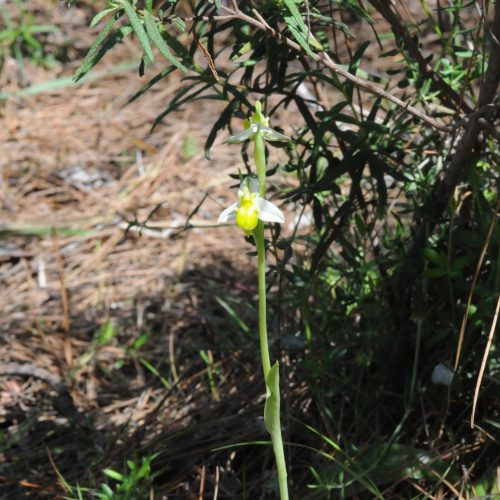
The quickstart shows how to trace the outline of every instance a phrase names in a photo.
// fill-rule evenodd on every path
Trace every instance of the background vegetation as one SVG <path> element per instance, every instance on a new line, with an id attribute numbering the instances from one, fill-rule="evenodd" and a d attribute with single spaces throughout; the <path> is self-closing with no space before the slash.
<path id="1" fill-rule="evenodd" d="M 500 357 L 494 338 L 500 283 L 500 232 L 498 224 L 500 32 L 500 5 L 487 1 L 394 2 L 341 0 L 254 2 L 130 2 L 126 0 L 31 8 L 25 1 L 1 5 L 0 57 L 7 90 L 1 93 L 5 116 L 23 111 L 26 96 L 73 88 L 71 74 L 79 85 L 112 96 L 114 87 L 99 86 L 99 77 L 121 73 L 141 86 L 121 96 L 123 109 L 133 109 L 129 122 L 144 124 L 142 139 L 97 166 L 107 172 L 78 190 L 99 193 L 100 182 L 118 183 L 112 207 L 69 223 L 56 214 L 79 197 L 58 198 L 42 226 L 14 218 L 22 202 L 48 186 L 31 184 L 41 158 L 22 158 L 3 166 L 2 255 L 0 274 L 7 290 L 22 289 L 16 278 L 25 265 L 40 287 L 37 240 L 51 247 L 55 292 L 28 315 L 16 315 L 29 307 L 11 293 L 3 306 L 2 339 L 12 347 L 1 352 L 0 374 L 29 390 L 30 402 L 9 396 L 13 386 L 3 386 L 6 409 L 2 417 L 0 490 L 3 498 L 193 498 L 277 498 L 272 455 L 260 415 L 262 386 L 256 363 L 258 353 L 252 247 L 230 228 L 221 229 L 230 242 L 206 247 L 213 259 L 184 267 L 185 249 L 178 241 L 204 242 L 216 213 L 204 213 L 206 198 L 231 198 L 209 182 L 218 163 L 237 180 L 239 170 L 252 171 L 245 145 L 240 158 L 220 156 L 222 138 L 240 127 L 259 98 L 273 124 L 294 139 L 271 156 L 269 176 L 291 224 L 268 231 L 271 334 L 274 354 L 283 360 L 282 379 L 289 382 L 282 410 L 292 498 L 494 498 L 500 494 L 498 455 Z M 150 231 L 165 238 L 157 246 L 145 246 L 149 259 L 171 250 L 164 268 L 175 268 L 152 293 L 134 290 L 123 307 L 97 298 L 78 311 L 78 284 L 68 284 L 85 259 L 101 264 L 102 248 L 132 252 L 144 243 Z M 191 169 L 188 183 L 200 175 L 206 184 L 195 189 L 208 194 L 197 199 L 174 170 L 147 170 L 156 188 L 134 193 L 138 180 L 122 171 L 140 161 L 135 150 L 163 166 L 152 151 L 180 126 L 182 109 L 203 110 L 203 127 L 178 141 L 174 163 Z M 171 208 L 161 183 L 181 194 L 188 209 L 173 228 L 160 225 Z M 451 385 L 436 383 L 435 366 L 455 371 Z M 63 316 L 52 323 L 40 310 L 62 304 Z M 26 77 L 50 70 L 56 77 L 41 84 Z M 57 355 L 44 366 L 34 352 L 50 353 L 49 344 Z M 59 189 L 71 184 L 74 173 L 59 172 Z M 162 98 L 141 115 L 142 103 L 159 94 Z M 110 418 L 117 407 L 135 407 L 137 411 Z M 119 261 L 119 274 L 124 277 L 135 263 Z M 98 244 L 90 249 L 81 242 L 90 235 Z M 98 290 L 115 285 L 103 277 Z"/>

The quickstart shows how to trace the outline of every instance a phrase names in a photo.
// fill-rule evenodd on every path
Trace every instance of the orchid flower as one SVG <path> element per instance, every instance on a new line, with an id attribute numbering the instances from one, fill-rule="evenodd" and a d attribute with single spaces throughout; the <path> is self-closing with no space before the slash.
<path id="1" fill-rule="evenodd" d="M 264 222 L 271 222 L 284 223 L 284 217 L 281 211 L 277 206 L 259 196 L 259 187 L 257 179 L 250 177 L 246 177 L 241 183 L 238 193 L 238 201 L 234 203 L 222 211 L 217 222 L 221 223 L 234 220 L 239 227 L 244 231 L 247 236 L 254 230 L 260 220 Z"/>

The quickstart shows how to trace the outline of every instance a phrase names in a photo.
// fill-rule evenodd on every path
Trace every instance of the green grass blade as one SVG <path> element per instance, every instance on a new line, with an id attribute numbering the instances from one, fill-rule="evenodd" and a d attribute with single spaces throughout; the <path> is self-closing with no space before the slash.
<path id="1" fill-rule="evenodd" d="M 170 389 L 172 388 L 172 384 L 159 372 L 159 370 L 146 360 L 143 358 L 138 358 L 140 363 L 146 368 L 154 375 L 159 378 L 162 383 L 165 387 L 166 389 Z"/>
<path id="2" fill-rule="evenodd" d="M 222 299 L 220 297 L 216 296 L 215 298 L 217 302 L 221 305 L 229 315 L 238 325 L 245 333 L 249 333 L 250 330 L 248 326 L 240 317 L 232 307 L 226 302 Z"/>

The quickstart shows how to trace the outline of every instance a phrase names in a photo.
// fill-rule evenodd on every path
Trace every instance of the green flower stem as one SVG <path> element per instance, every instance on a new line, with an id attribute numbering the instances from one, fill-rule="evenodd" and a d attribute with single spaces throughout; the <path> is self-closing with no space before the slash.
<path id="1" fill-rule="evenodd" d="M 271 368 L 267 331 L 267 316 L 266 293 L 266 282 L 265 269 L 266 271 L 265 254 L 264 223 L 260 220 L 255 230 L 255 237 L 257 249 L 258 261 L 258 292 L 259 298 L 258 302 L 259 320 L 259 331 L 261 354 L 263 372 L 264 376 L 264 380 L 266 380 Z"/>
<path id="2" fill-rule="evenodd" d="M 260 132 L 256 132 L 254 140 L 254 159 L 256 166 L 260 190 L 260 196 L 265 199 L 265 188 L 266 170 L 265 149 L 264 140 Z"/>
<path id="3" fill-rule="evenodd" d="M 289 500 L 287 478 L 287 474 L 285 457 L 283 444 L 281 432 L 280 428 L 279 431 L 272 436 L 272 440 L 275 457 L 278 471 L 278 475 L 281 500 Z"/>
<path id="4" fill-rule="evenodd" d="M 265 270 L 266 270 L 265 251 L 264 224 L 260 220 L 254 232 L 258 258 L 258 281 L 259 303 L 259 331 L 262 365 L 264 377 L 266 383 L 267 397 L 270 398 L 270 389 L 268 381 L 268 377 L 271 370 L 267 331 L 266 281 Z M 289 500 L 288 491 L 286 465 L 281 430 L 279 410 L 279 391 L 275 395 L 277 398 L 277 414 L 273 416 L 276 420 L 276 424 L 270 432 L 278 471 L 278 476 L 281 500 Z M 264 141 L 262 135 L 257 131 L 254 140 L 254 160 L 256 165 L 259 183 L 261 197 L 265 199 L 265 186 L 266 166 Z"/>

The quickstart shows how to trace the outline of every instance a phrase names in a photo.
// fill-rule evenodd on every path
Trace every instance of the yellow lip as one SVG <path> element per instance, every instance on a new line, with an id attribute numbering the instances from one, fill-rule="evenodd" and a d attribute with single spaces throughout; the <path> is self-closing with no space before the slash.
<path id="1" fill-rule="evenodd" d="M 249 235 L 258 224 L 258 220 L 259 210 L 256 203 L 257 193 L 250 193 L 247 187 L 245 187 L 240 198 L 240 205 L 236 210 L 236 224 L 244 231 L 246 235 Z"/>

